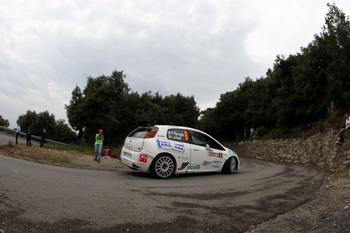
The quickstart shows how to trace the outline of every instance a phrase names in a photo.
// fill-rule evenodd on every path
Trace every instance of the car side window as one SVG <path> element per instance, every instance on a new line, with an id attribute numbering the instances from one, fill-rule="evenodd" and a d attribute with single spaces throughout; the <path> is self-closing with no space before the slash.
<path id="1" fill-rule="evenodd" d="M 201 146 L 206 146 L 206 142 L 202 137 L 200 133 L 196 132 L 190 132 L 191 137 L 192 141 L 193 144 Z"/>
<path id="2" fill-rule="evenodd" d="M 201 134 L 206 143 L 210 146 L 210 148 L 221 150 L 225 150 L 219 143 L 207 135 L 203 134 Z"/>
<path id="3" fill-rule="evenodd" d="M 186 130 L 180 129 L 169 129 L 167 133 L 167 138 L 173 140 L 184 142 L 189 142 L 189 138 L 188 133 Z"/>

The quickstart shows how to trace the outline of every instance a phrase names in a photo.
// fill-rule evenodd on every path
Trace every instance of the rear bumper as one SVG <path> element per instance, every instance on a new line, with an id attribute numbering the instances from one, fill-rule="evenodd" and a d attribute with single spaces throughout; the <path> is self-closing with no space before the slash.
<path id="1" fill-rule="evenodd" d="M 134 170 L 137 170 L 143 172 L 148 172 L 149 168 L 149 163 L 141 162 L 140 161 L 140 152 L 134 152 L 127 150 L 122 149 L 120 157 L 121 157 L 121 162 L 125 165 Z"/>

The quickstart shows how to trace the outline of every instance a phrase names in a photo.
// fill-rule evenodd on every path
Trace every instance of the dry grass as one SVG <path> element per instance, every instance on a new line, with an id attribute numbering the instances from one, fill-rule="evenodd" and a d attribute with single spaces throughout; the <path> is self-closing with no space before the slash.
<path id="1" fill-rule="evenodd" d="M 91 154 L 89 154 L 70 149 L 49 144 L 45 144 L 45 147 L 42 148 L 36 145 L 29 147 L 20 144 L 15 146 L 10 144 L 6 145 L 0 146 L 0 154 L 16 158 L 39 163 L 60 166 L 87 167 L 105 168 L 116 169 L 129 169 L 121 163 L 119 159 L 102 157 L 101 162 L 99 163 L 93 160 L 94 156 L 92 151 Z"/>

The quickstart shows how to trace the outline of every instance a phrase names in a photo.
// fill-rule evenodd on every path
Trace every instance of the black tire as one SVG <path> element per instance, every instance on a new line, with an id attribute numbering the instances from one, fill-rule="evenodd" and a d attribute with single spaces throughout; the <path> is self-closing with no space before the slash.
<path id="1" fill-rule="evenodd" d="M 173 158 L 169 155 L 160 155 L 154 159 L 151 165 L 150 170 L 151 174 L 157 178 L 165 179 L 171 177 L 173 174 L 175 170 L 175 162 Z"/>
<path id="2" fill-rule="evenodd" d="M 222 172 L 227 174 L 231 174 L 235 173 L 237 166 L 237 161 L 235 157 L 230 157 L 225 163 L 223 167 Z"/>

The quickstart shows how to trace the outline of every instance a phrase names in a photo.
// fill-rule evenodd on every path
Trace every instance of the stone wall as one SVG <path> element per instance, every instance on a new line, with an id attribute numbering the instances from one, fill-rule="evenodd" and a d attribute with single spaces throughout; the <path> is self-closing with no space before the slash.
<path id="1" fill-rule="evenodd" d="M 331 131 L 324 133 L 320 133 L 307 138 L 270 140 L 249 140 L 231 143 L 226 143 L 226 146 L 234 150 L 239 156 L 277 162 L 296 164 L 313 167 L 327 172 L 336 173 L 344 172 L 350 170 L 350 139 L 345 139 L 344 145 L 340 146 L 335 144 L 338 135 L 338 131 L 331 130 Z"/>

